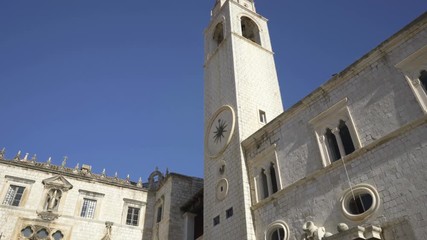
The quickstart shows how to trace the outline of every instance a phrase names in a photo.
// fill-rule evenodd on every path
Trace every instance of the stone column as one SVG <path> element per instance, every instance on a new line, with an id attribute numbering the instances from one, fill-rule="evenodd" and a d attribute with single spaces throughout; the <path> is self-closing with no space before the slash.
<path id="1" fill-rule="evenodd" d="M 338 128 L 334 128 L 332 131 L 332 132 L 334 135 L 336 139 L 338 146 L 341 157 L 342 158 L 346 155 L 342 141 L 341 137 L 339 133 L 339 129 Z"/>
<path id="2" fill-rule="evenodd" d="M 324 166 L 331 164 L 331 160 L 328 147 L 327 146 L 325 141 L 326 139 L 325 135 L 321 135 L 320 137 L 319 135 L 319 140 L 321 147 L 321 152 L 323 156 L 323 162 Z"/>
<path id="3" fill-rule="evenodd" d="M 262 188 L 262 182 L 260 178 L 261 178 L 261 175 L 259 174 L 257 174 L 254 179 L 254 183 L 256 188 L 255 195 L 257 203 L 258 202 L 262 200 L 262 193 L 263 195 Z M 257 169 L 256 172 L 259 172 Z"/>

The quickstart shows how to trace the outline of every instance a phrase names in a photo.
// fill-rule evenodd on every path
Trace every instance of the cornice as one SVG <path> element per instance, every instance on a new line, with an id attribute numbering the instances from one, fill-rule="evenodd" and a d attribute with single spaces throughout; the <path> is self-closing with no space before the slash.
<path id="1" fill-rule="evenodd" d="M 120 187 L 136 190 L 143 191 L 148 191 L 145 187 L 140 184 L 131 181 L 127 179 L 121 179 L 116 177 L 112 177 L 101 174 L 88 173 L 79 169 L 65 167 L 54 165 L 48 163 L 44 163 L 21 159 L 22 160 L 8 160 L 0 157 L 0 164 L 18 167 L 22 168 L 29 169 L 52 174 L 60 175 L 76 179 L 81 181 L 94 182 Z"/>

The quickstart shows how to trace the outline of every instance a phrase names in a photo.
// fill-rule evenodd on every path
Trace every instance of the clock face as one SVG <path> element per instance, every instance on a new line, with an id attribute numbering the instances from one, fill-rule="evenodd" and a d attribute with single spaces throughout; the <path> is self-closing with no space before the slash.
<path id="1" fill-rule="evenodd" d="M 216 157 L 220 155 L 225 149 L 229 143 L 233 134 L 235 121 L 234 112 L 230 106 L 223 106 L 214 114 L 208 125 L 207 131 L 205 135 L 205 145 L 207 154 L 211 157 Z"/>

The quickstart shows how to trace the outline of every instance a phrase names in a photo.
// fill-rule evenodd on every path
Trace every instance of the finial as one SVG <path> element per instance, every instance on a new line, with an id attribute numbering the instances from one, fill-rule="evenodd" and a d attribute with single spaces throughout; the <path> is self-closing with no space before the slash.
<path id="1" fill-rule="evenodd" d="M 137 187 L 142 187 L 142 179 L 140 176 L 139 179 L 137 183 Z"/>
<path id="2" fill-rule="evenodd" d="M 117 180 L 118 176 L 118 172 L 116 171 L 114 176 Z"/>
<path id="3" fill-rule="evenodd" d="M 19 150 L 17 154 L 15 156 L 13 160 L 20 160 L 21 154 L 21 150 Z"/>
<path id="4" fill-rule="evenodd" d="M 73 170 L 73 173 L 78 173 L 79 169 L 79 164 L 78 162 Z"/>
<path id="5" fill-rule="evenodd" d="M 105 167 L 102 171 L 101 176 L 104 177 L 106 176 L 106 171 Z"/>
<path id="6" fill-rule="evenodd" d="M 5 149 L 4 146 L 0 152 L 0 159 L 4 159 L 5 155 Z"/>
<path id="7" fill-rule="evenodd" d="M 156 166 L 155 171 L 158 171 L 158 166 Z"/>
<path id="8" fill-rule="evenodd" d="M 28 157 L 29 153 L 26 153 L 23 160 L 26 161 L 28 160 Z"/>
<path id="9" fill-rule="evenodd" d="M 37 158 L 37 156 L 35 153 L 31 159 L 32 162 L 36 162 Z"/>
<path id="10" fill-rule="evenodd" d="M 50 165 L 52 160 L 52 159 L 53 158 L 49 157 L 46 163 L 48 164 L 46 165 Z"/>
<path id="11" fill-rule="evenodd" d="M 66 163 L 66 162 L 68 158 L 67 156 L 64 156 L 61 166 L 64 167 L 65 167 Z"/>

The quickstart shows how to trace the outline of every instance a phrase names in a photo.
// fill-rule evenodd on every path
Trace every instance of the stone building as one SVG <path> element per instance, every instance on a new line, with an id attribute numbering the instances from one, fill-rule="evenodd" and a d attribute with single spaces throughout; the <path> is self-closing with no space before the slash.
<path id="1" fill-rule="evenodd" d="M 427 166 L 424 160 L 427 156 L 426 117 L 427 107 L 427 13 L 421 16 L 287 110 L 283 111 L 266 19 L 255 11 L 254 1 L 246 0 L 218 0 L 213 8 L 211 21 L 205 32 L 205 141 L 204 204 L 205 239 L 388 239 L 425 239 L 427 234 Z"/>
<path id="2" fill-rule="evenodd" d="M 89 165 L 73 168 L 57 166 L 18 156 L 7 161 L 3 152 L 0 156 L 0 230 L 7 239 L 110 239 L 177 239 L 192 240 L 196 239 L 321 240 L 348 239 L 423 240 L 427 234 L 427 139 L 427 17 L 425 13 L 287 110 L 283 110 L 266 18 L 257 13 L 253 0 L 216 0 L 211 13 L 211 20 L 205 32 L 205 115 L 205 133 L 204 180 L 173 173 L 154 171 L 145 183 L 92 173 Z"/>
<path id="3" fill-rule="evenodd" d="M 92 173 L 89 165 L 77 166 L 73 168 L 66 167 L 66 157 L 61 166 L 52 165 L 50 160 L 44 163 L 40 162 L 34 157 L 29 160 L 28 155 L 22 158 L 19 153 L 12 159 L 6 159 L 4 149 L 0 154 L 0 239 L 14 240 L 19 239 L 83 240 L 92 239 L 109 240 L 114 239 L 142 239 L 146 240 L 165 239 L 171 239 L 175 236 L 182 240 L 186 233 L 185 223 L 194 219 L 196 215 L 183 215 L 180 208 L 198 192 L 202 189 L 203 183 L 202 179 L 190 177 L 168 172 L 164 176 L 158 169 L 149 176 L 148 182 L 143 183 L 141 179 L 137 182 L 131 182 L 128 177 L 122 180 L 116 176 L 106 176 L 105 171 L 100 174 Z"/>

